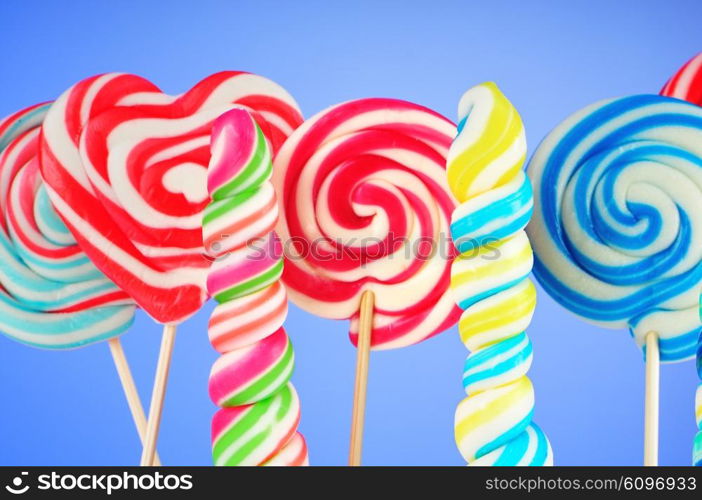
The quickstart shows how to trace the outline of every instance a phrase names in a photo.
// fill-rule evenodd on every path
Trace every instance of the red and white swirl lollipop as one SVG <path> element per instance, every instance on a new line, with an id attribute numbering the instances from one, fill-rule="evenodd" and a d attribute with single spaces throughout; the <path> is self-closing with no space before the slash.
<path id="1" fill-rule="evenodd" d="M 53 105 L 45 120 L 41 156 L 41 172 L 52 202 L 84 251 L 100 270 L 125 291 L 155 320 L 166 325 L 157 372 L 149 422 L 150 438 L 155 440 L 163 394 L 174 337 L 174 326 L 197 311 L 207 298 L 206 277 L 211 261 L 205 257 L 201 229 L 203 212 L 208 200 L 206 177 L 212 121 L 225 111 L 237 106 L 249 109 L 275 150 L 302 119 L 293 98 L 278 85 L 262 77 L 242 72 L 222 72 L 208 77 L 180 96 L 168 96 L 147 80 L 133 75 L 113 73 L 88 78 L 71 87 Z M 148 437 L 142 462 L 154 452 Z"/>
<path id="2" fill-rule="evenodd" d="M 702 106 L 702 53 L 700 53 L 685 64 L 670 78 L 659 94 L 688 101 L 698 105 Z"/>
<path id="3" fill-rule="evenodd" d="M 277 231 L 285 245 L 286 260 L 283 279 L 292 301 L 302 308 L 319 316 L 337 319 L 351 319 L 351 340 L 359 345 L 359 358 L 356 403 L 363 405 L 367 360 L 367 340 L 374 349 L 399 348 L 419 342 L 448 328 L 458 320 L 459 314 L 449 291 L 450 267 L 456 252 L 448 238 L 451 215 L 456 203 L 447 185 L 445 170 L 447 153 L 456 129 L 449 120 L 422 106 L 395 99 L 362 99 L 333 106 L 308 120 L 289 137 L 274 160 L 274 181 L 280 204 L 280 218 Z M 354 414 L 352 465 L 360 460 L 360 438 L 363 408 L 357 405 Z M 372 317 L 358 318 L 361 299 Z M 364 332 L 359 337 L 359 324 L 372 322 L 372 331 Z"/>
<path id="4" fill-rule="evenodd" d="M 267 79 L 246 73 L 223 72 L 208 77 L 184 94 L 175 97 L 164 94 L 153 84 L 137 76 L 113 73 L 89 78 L 73 86 L 56 101 L 46 118 L 42 148 L 42 171 L 50 198 L 92 261 L 157 321 L 164 324 L 177 324 L 198 310 L 206 298 L 204 281 L 209 263 L 204 254 L 200 224 L 207 199 L 206 178 L 211 124 L 217 116 L 237 105 L 250 109 L 276 149 L 301 120 L 295 103 L 286 91 Z"/>

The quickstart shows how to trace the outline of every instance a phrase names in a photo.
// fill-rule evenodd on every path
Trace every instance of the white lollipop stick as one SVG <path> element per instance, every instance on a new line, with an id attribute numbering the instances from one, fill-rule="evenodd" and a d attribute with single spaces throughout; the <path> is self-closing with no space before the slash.
<path id="1" fill-rule="evenodd" d="M 176 330 L 176 325 L 170 324 L 164 326 L 163 334 L 159 357 L 151 401 L 145 441 L 140 464 L 142 466 L 153 464 L 160 425 L 163 406 L 167 384 L 170 365 L 175 338 Z"/>
<path id="2" fill-rule="evenodd" d="M 659 349 L 658 336 L 656 332 L 649 332 L 646 336 L 646 371 L 645 418 L 644 441 L 644 466 L 658 466 L 659 431 L 659 411 L 660 381 L 660 354 Z"/>
<path id="3" fill-rule="evenodd" d="M 137 431 L 143 446 L 145 442 L 147 425 L 147 421 L 143 407 L 135 385 L 133 377 L 119 337 L 113 337 L 108 342 L 118 375 L 120 379 Z M 153 465 L 160 466 L 161 464 L 160 459 L 156 453 L 154 458 Z"/>

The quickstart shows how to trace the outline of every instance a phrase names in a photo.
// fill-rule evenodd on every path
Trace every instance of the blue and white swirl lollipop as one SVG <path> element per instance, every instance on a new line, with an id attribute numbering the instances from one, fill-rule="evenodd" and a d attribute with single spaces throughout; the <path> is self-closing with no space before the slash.
<path id="1" fill-rule="evenodd" d="M 673 362 L 694 357 L 700 326 L 698 303 L 702 277 L 702 108 L 679 100 L 656 95 L 637 95 L 598 102 L 572 115 L 552 131 L 541 144 L 529 164 L 528 171 L 534 187 L 534 217 L 527 229 L 535 255 L 534 274 L 549 294 L 564 307 L 587 320 L 611 328 L 628 328 L 639 345 L 644 344 L 647 333 L 656 332 L 662 361 Z"/>

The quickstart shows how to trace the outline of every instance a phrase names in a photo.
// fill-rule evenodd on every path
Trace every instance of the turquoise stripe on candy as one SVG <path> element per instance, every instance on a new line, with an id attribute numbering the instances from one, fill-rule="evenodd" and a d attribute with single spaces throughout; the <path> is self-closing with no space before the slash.
<path id="1" fill-rule="evenodd" d="M 522 364 L 527 363 L 533 352 L 533 348 L 530 340 L 524 331 L 517 335 L 486 348 L 482 349 L 470 354 L 465 361 L 464 368 L 463 387 L 470 396 L 469 387 L 486 379 L 498 377 L 512 370 Z M 525 346 L 506 359 L 496 364 L 492 364 L 494 359 L 514 349 L 524 342 Z M 472 373 L 468 374 L 469 371 L 473 371 Z"/>
<path id="2" fill-rule="evenodd" d="M 40 212 L 42 221 L 55 232 L 64 234 L 72 240 L 74 240 L 70 232 L 52 206 L 44 185 L 42 184 L 37 192 L 35 200 L 35 209 Z M 56 244 L 61 244 L 61 242 L 53 242 Z"/>
<path id="3" fill-rule="evenodd" d="M 476 455 L 476 459 L 498 448 L 508 442 L 514 439 L 526 429 L 532 421 L 533 415 L 533 407 L 525 418 L 524 418 L 507 431 L 503 433 L 498 437 L 492 441 L 487 443 L 477 450 Z"/>
<path id="4" fill-rule="evenodd" d="M 545 434 L 539 426 L 532 422 L 531 426 L 536 434 L 537 438 L 537 447 L 536 452 L 532 461 L 530 465 L 537 466 L 543 466 L 546 462 L 550 454 L 550 446 L 547 438 Z"/>
<path id="5" fill-rule="evenodd" d="M 83 254 L 76 254 L 74 258 L 70 259 L 63 259 L 59 261 L 53 260 L 49 258 L 43 258 L 29 251 L 24 247 L 19 245 L 15 247 L 19 256 L 25 263 L 29 263 L 41 268 L 60 270 L 68 270 L 72 268 L 76 268 L 92 262 Z M 103 276 L 94 266 L 93 269 L 88 271 L 83 275 L 76 276 L 69 282 L 75 282 L 84 281 L 90 279 L 95 279 Z"/>
<path id="6" fill-rule="evenodd" d="M 44 116 L 50 107 L 52 103 L 46 103 L 23 115 L 13 124 L 9 126 L 0 138 L 0 151 L 4 150 L 15 138 L 25 131 L 38 125 L 42 121 Z"/>
<path id="7" fill-rule="evenodd" d="M 525 430 L 514 439 L 506 444 L 502 452 L 498 458 L 493 464 L 495 466 L 514 466 L 518 465 L 525 455 L 528 450 L 530 442 L 530 438 L 528 432 Z"/>
<path id="8" fill-rule="evenodd" d="M 496 200 L 485 207 L 460 218 L 452 223 L 450 227 L 453 242 L 460 253 L 464 253 L 490 242 L 504 239 L 516 233 L 527 225 L 532 215 L 533 209 L 533 196 L 531 184 L 526 177 L 518 190 L 506 197 Z M 485 226 L 494 225 L 495 220 L 509 221 L 500 224 L 492 230 L 485 230 Z"/>
<path id="9" fill-rule="evenodd" d="M 550 446 L 546 437 L 542 430 L 536 424 L 532 423 L 527 428 L 514 439 L 504 445 L 490 456 L 484 456 L 480 465 L 503 466 L 511 467 L 516 466 L 544 466 L 550 463 Z M 493 459 L 495 453 L 497 457 Z"/>
<path id="10" fill-rule="evenodd" d="M 52 349 L 64 349 L 78 347 L 110 338 L 125 332 L 133 322 L 135 306 L 127 304 L 99 306 L 73 312 L 51 312 L 73 307 L 77 304 L 118 292 L 118 288 L 98 271 L 84 254 L 76 253 L 74 257 L 56 259 L 46 258 L 31 251 L 4 229 L 0 229 L 0 331 L 9 337 L 33 347 Z M 36 193 L 24 193 L 35 196 L 32 200 L 39 231 L 51 232 L 54 240 L 48 238 L 46 234 L 41 234 L 42 241 L 36 243 L 44 246 L 53 244 L 60 248 L 66 245 L 74 245 L 75 241 L 51 205 L 45 190 L 41 184 Z M 47 103 L 32 110 L 20 112 L 0 137 L 0 152 L 8 147 L 16 138 L 40 125 L 51 104 Z"/>
<path id="11" fill-rule="evenodd" d="M 529 276 L 529 272 L 511 281 L 502 283 L 498 286 L 478 294 L 469 296 L 462 299 L 457 303 L 460 308 L 464 310 L 467 309 L 474 304 L 484 299 L 492 296 L 510 288 L 520 283 Z M 461 292 L 461 288 L 455 288 L 454 290 L 457 294 Z"/>
<path id="12" fill-rule="evenodd" d="M 4 293 L 0 293 L 0 313 L 2 317 L 3 333 L 8 336 L 25 344 L 41 348 L 60 349 L 73 348 L 107 339 L 125 332 L 134 321 L 133 306 L 104 306 L 71 313 L 53 313 L 30 311 L 24 308 Z M 109 324 L 110 319 L 114 320 L 108 328 L 95 335 L 79 335 L 81 330 L 88 329 L 93 325 L 104 322 Z M 78 334 L 79 341 L 66 344 L 52 344 L 51 337 L 65 334 Z M 10 333 L 14 329 L 26 334 L 46 336 L 46 340 L 40 343 L 30 342 Z"/>

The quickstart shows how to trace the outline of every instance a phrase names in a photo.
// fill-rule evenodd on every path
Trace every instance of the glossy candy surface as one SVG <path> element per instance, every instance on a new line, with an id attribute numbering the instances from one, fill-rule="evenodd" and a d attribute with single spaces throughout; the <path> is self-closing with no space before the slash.
<path id="1" fill-rule="evenodd" d="M 524 229 L 532 214 L 533 202 L 531 185 L 522 170 L 526 152 L 524 129 L 518 112 L 493 83 L 486 83 L 468 90 L 460 100 L 458 133 L 449 150 L 447 172 L 449 185 L 460 203 L 453 215 L 451 227 L 453 241 L 460 252 L 451 269 L 451 289 L 458 306 L 464 310 L 459 323 L 459 335 L 471 353 L 464 364 L 463 385 L 468 395 L 457 407 L 455 415 L 455 437 L 459 450 L 469 465 L 551 465 L 553 461 L 551 447 L 544 433 L 532 421 L 534 405 L 534 389 L 527 375 L 532 362 L 532 345 L 525 331 L 531 320 L 536 302 L 535 289 L 529 278 L 533 263 L 531 247 Z"/>
<path id="2" fill-rule="evenodd" d="M 450 265 L 456 251 L 448 240 L 450 215 L 456 204 L 446 182 L 445 161 L 455 128 L 449 120 L 426 108 L 404 101 L 389 99 L 361 99 L 336 105 L 309 119 L 290 136 L 275 159 L 273 179 L 280 201 L 280 219 L 276 230 L 285 243 L 286 261 L 283 277 L 292 301 L 302 308 L 318 316 L 337 319 L 351 319 L 350 338 L 356 343 L 360 297 L 368 289 L 375 294 L 374 320 L 371 343 L 373 349 L 399 348 L 419 342 L 446 329 L 456 322 L 459 314 L 449 293 Z"/>
<path id="3" fill-rule="evenodd" d="M 207 168 L 210 158 L 210 133 L 213 120 L 236 105 L 251 110 L 269 139 L 274 151 L 302 119 L 293 99 L 280 86 L 260 76 L 232 71 L 213 74 L 180 96 L 165 95 L 152 83 L 134 75 L 111 73 L 82 80 L 64 93 L 51 108 L 45 121 L 41 157 L 41 169 L 49 197 L 82 248 L 97 267 L 132 297 L 149 314 L 160 323 L 178 323 L 198 310 L 207 297 L 206 280 L 210 262 L 205 256 L 202 228 L 203 211 L 208 203 Z M 241 224 L 253 213 L 242 213 Z"/>
<path id="4" fill-rule="evenodd" d="M 0 121 L 0 285 L 0 331 L 16 340 L 35 347 L 54 349 L 74 348 L 116 336 L 127 330 L 133 321 L 134 307 L 129 297 L 101 274 L 77 245 L 73 237 L 52 207 L 38 171 L 39 134 L 50 103 L 44 103 L 22 110 Z"/>
<path id="5" fill-rule="evenodd" d="M 214 242 L 206 248 L 214 261 L 207 280 L 208 291 L 219 304 L 213 312 L 209 328 L 209 336 L 215 348 L 224 353 L 211 368 L 209 391 L 212 401 L 221 408 L 212 421 L 212 444 L 214 465 L 306 465 L 308 461 L 305 441 L 297 431 L 300 411 L 296 393 L 289 381 L 293 371 L 294 357 L 292 345 L 282 325 L 288 309 L 285 290 L 279 281 L 283 263 L 282 251 L 277 236 L 271 231 L 278 215 L 275 194 L 269 181 L 272 155 L 267 139 L 253 117 L 245 109 L 235 109 L 225 113 L 216 120 L 212 128 L 211 157 L 208 172 L 208 186 L 211 202 L 205 210 L 202 226 L 205 240 Z"/>
<path id="6" fill-rule="evenodd" d="M 702 108 L 676 99 L 654 95 L 636 95 L 596 103 L 570 116 L 547 136 L 534 154 L 528 168 L 534 186 L 535 214 L 528 231 L 536 255 L 535 274 L 547 292 L 563 306 L 587 320 L 611 328 L 629 328 L 638 345 L 643 346 L 646 332 L 658 332 L 662 361 L 672 362 L 691 358 L 695 353 L 700 324 L 698 307 L 702 276 L 702 139 Z"/>

